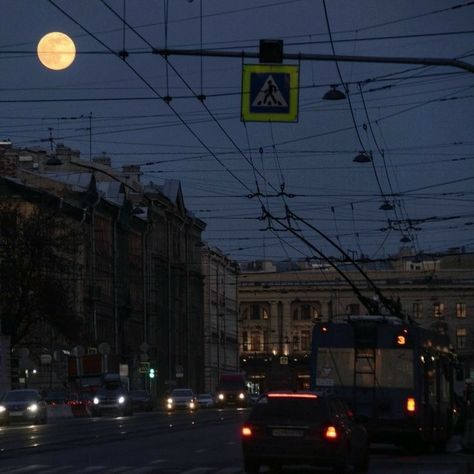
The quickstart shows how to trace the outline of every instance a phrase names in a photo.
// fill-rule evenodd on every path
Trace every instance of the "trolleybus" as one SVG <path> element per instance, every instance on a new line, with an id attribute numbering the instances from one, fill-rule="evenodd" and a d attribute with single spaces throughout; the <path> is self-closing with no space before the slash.
<path id="1" fill-rule="evenodd" d="M 372 442 L 392 443 L 412 447 L 431 445 L 442 451 L 452 431 L 454 402 L 453 381 L 455 366 L 454 356 L 446 336 L 393 316 L 368 315 L 364 316 L 348 316 L 338 320 L 316 324 L 313 330 L 311 368 L 311 388 L 317 391 L 330 392 L 345 400 L 359 419 L 365 422 Z"/>

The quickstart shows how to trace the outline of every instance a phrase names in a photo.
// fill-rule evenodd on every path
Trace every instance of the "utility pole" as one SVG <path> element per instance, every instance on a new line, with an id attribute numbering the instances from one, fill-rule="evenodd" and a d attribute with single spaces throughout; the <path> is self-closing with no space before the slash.
<path id="1" fill-rule="evenodd" d="M 429 66 L 444 66 L 458 68 L 474 73 L 474 65 L 454 59 L 446 58 L 394 57 L 380 56 L 369 56 L 330 54 L 294 53 L 282 53 L 282 59 L 301 61 L 327 61 L 350 62 L 373 63 L 400 64 L 415 64 Z M 155 54 L 163 56 L 165 59 L 169 56 L 186 56 L 209 57 L 237 58 L 241 60 L 247 58 L 253 58 L 260 59 L 260 52 L 236 51 L 220 51 L 200 49 L 179 49 L 155 48 L 151 51 Z"/>

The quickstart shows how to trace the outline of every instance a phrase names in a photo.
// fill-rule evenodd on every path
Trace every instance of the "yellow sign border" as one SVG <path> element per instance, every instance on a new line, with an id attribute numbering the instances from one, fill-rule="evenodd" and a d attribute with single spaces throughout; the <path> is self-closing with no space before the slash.
<path id="1" fill-rule="evenodd" d="M 299 80 L 299 65 L 280 65 L 258 64 L 244 64 L 242 71 L 241 117 L 242 121 L 288 122 L 298 122 Z M 250 103 L 251 93 L 250 89 L 251 79 L 251 75 L 256 73 L 261 74 L 283 73 L 290 75 L 289 112 L 285 113 L 260 113 L 250 112 Z"/>

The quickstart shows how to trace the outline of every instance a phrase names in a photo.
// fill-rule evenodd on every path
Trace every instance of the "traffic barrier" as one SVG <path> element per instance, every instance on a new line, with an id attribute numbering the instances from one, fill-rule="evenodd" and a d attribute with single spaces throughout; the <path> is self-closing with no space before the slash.
<path id="1" fill-rule="evenodd" d="M 66 404 L 54 404 L 52 405 L 48 405 L 47 410 L 47 414 L 48 418 L 69 418 L 73 417 L 73 413 L 72 412 L 71 407 Z"/>

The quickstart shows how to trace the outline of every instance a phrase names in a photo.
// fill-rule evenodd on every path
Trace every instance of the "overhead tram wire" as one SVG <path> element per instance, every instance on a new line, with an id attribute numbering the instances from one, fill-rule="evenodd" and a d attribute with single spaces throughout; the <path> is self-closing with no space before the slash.
<path id="1" fill-rule="evenodd" d="M 222 126 L 210 109 L 208 107 L 204 100 L 200 100 L 200 96 L 196 94 L 189 84 L 174 66 L 169 61 L 167 55 L 162 55 L 163 58 L 170 66 L 180 79 L 195 96 L 200 102 L 207 112 L 213 119 L 217 125 L 234 147 L 243 157 L 255 172 L 263 179 L 264 183 L 269 185 L 278 195 L 278 191 L 260 172 L 243 152 L 236 142 Z M 145 39 L 135 28 L 127 23 L 127 26 L 143 41 L 154 51 L 154 46 Z M 248 195 L 249 198 L 256 197 L 260 201 L 263 213 L 265 207 L 261 198 L 261 194 L 257 189 L 257 193 L 252 193 Z M 115 16 L 122 20 L 119 14 L 106 3 L 105 0 L 100 0 Z M 285 194 L 280 191 L 280 196 Z M 225 167 L 226 171 L 229 168 Z M 212 155 L 216 158 L 215 154 Z"/>
<path id="2" fill-rule="evenodd" d="M 172 106 L 169 102 L 168 106 L 179 120 L 198 142 L 215 158 L 217 162 L 227 170 L 232 177 L 236 180 L 246 189 L 250 192 L 253 191 L 219 159 L 209 147 Z M 47 1 L 56 8 L 68 18 L 88 34 L 111 53 L 117 57 L 117 53 L 104 43 L 91 32 L 89 32 L 86 28 L 60 7 L 52 0 Z M 126 61 L 123 61 L 132 71 L 159 99 L 164 100 L 160 93 L 134 68 Z"/>
<path id="3" fill-rule="evenodd" d="M 202 105 L 214 122 L 224 134 L 234 147 L 250 166 L 253 167 L 253 163 L 248 158 L 232 137 L 228 133 L 206 104 L 205 101 L 200 101 Z M 180 79 L 183 83 L 194 96 L 195 98 L 199 99 L 199 95 L 193 89 L 180 73 L 168 59 L 167 55 L 160 55 Z M 131 25 L 127 22 L 125 22 L 128 28 L 138 36 L 153 52 L 157 49 Z M 115 16 L 122 21 L 124 21 L 120 15 L 103 0 L 100 0 L 109 11 Z M 224 165 L 222 161 L 218 159 L 216 155 L 206 145 L 205 147 L 218 162 L 227 170 L 231 172 L 229 168 Z M 172 107 L 168 104 L 168 105 L 179 118 L 189 131 L 191 129 L 187 124 Z M 266 178 L 256 169 L 257 175 L 258 173 L 265 182 Z M 200 143 L 204 146 L 204 142 L 199 138 Z M 272 188 L 276 191 L 272 184 L 268 183 Z M 239 180 L 232 172 L 233 177 Z M 197 135 L 193 133 L 196 138 Z"/>

